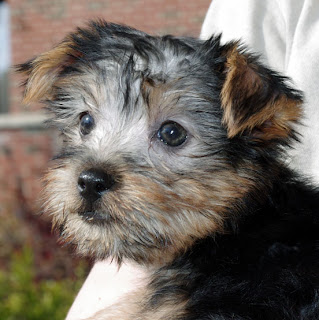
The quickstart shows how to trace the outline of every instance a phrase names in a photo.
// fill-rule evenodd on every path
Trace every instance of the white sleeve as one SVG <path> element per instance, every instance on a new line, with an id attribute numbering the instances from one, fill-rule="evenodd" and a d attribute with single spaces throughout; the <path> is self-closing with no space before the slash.
<path id="1" fill-rule="evenodd" d="M 303 126 L 298 129 L 302 136 L 300 144 L 296 144 L 294 150 L 290 150 L 290 163 L 292 167 L 311 177 L 319 184 L 319 0 L 212 0 L 211 4 L 202 27 L 201 38 L 206 39 L 212 35 L 222 33 L 222 42 L 240 39 L 255 52 L 260 53 L 264 62 L 274 69 L 292 78 L 296 87 L 304 92 L 305 98 Z"/>
<path id="2" fill-rule="evenodd" d="M 202 27 L 201 36 L 202 39 L 207 39 L 213 34 L 217 34 L 222 33 L 222 41 L 225 42 L 232 40 L 240 40 L 253 50 L 254 52 L 261 53 L 265 62 L 280 71 L 284 71 L 286 49 L 286 33 L 285 22 L 281 10 L 276 0 L 257 1 L 255 0 L 213 0 L 208 11 Z"/>

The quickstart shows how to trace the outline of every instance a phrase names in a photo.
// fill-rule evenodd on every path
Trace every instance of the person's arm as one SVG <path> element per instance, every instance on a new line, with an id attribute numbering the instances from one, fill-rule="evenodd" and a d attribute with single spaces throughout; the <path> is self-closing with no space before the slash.
<path id="1" fill-rule="evenodd" d="M 146 268 L 133 264 L 123 264 L 119 270 L 117 265 L 109 261 L 96 262 L 81 289 L 78 294 L 65 320 L 76 320 L 85 319 L 93 315 L 97 312 L 117 302 L 123 295 L 140 287 L 141 286 L 145 285 L 147 273 Z"/>

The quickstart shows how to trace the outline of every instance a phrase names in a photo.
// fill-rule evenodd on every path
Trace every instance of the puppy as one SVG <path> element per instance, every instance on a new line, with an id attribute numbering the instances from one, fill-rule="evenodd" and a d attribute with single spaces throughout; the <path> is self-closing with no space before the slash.
<path id="1" fill-rule="evenodd" d="M 150 268 L 152 272 L 148 285 L 109 308 L 98 313 L 91 319 L 154 320 L 257 320 L 302 320 L 319 319 L 319 221 L 318 216 L 319 192 L 284 165 L 284 150 L 297 135 L 294 129 L 301 116 L 302 94 L 289 86 L 287 79 L 264 66 L 237 41 L 221 45 L 219 35 L 207 41 L 169 36 L 154 37 L 129 27 L 98 21 L 67 36 L 63 42 L 53 49 L 20 66 L 18 70 L 26 75 L 24 103 L 44 102 L 51 116 L 50 124 L 61 132 L 64 146 L 53 162 L 44 180 L 44 211 L 50 215 L 63 240 L 75 246 L 78 253 L 98 260 L 111 257 L 120 265 L 123 260 L 133 260 Z"/>

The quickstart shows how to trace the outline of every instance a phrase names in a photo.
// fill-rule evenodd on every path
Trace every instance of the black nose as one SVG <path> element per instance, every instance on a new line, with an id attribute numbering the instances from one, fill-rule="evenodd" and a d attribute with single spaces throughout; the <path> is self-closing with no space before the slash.
<path id="1" fill-rule="evenodd" d="M 90 169 L 82 172 L 78 179 L 78 188 L 81 196 L 86 200 L 92 203 L 100 198 L 105 192 L 109 191 L 114 184 L 114 180 L 111 175 L 102 170 L 98 169 Z"/>

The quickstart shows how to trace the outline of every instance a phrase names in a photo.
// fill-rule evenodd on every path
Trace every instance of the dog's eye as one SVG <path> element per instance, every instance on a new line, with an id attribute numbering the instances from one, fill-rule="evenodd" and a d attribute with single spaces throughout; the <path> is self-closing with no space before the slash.
<path id="1" fill-rule="evenodd" d="M 157 137 L 164 143 L 167 145 L 172 146 L 172 147 L 179 146 L 184 143 L 187 138 L 187 132 L 182 126 L 175 122 L 171 121 L 162 124 L 160 128 L 157 133 Z"/>
<path id="2" fill-rule="evenodd" d="M 80 118 L 80 130 L 83 135 L 86 135 L 90 133 L 94 127 L 95 122 L 94 121 L 93 117 L 88 113 L 83 113 Z"/>

